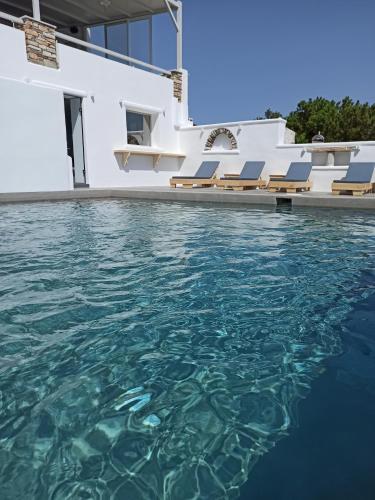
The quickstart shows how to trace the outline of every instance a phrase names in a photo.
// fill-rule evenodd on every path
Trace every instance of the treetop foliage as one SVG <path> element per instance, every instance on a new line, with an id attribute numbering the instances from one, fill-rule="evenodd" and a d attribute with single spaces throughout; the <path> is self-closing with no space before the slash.
<path id="1" fill-rule="evenodd" d="M 284 117 L 287 121 L 287 127 L 296 132 L 296 143 L 310 143 L 313 136 L 321 132 L 327 142 L 363 141 L 368 140 L 375 140 L 375 104 L 361 103 L 358 101 L 354 102 L 350 97 L 346 97 L 340 101 L 328 100 L 322 97 L 318 97 L 314 99 L 303 100 L 298 103 L 296 110 L 290 112 L 288 116 Z M 268 109 L 265 113 L 265 118 L 273 118 L 282 117 L 281 113 Z"/>

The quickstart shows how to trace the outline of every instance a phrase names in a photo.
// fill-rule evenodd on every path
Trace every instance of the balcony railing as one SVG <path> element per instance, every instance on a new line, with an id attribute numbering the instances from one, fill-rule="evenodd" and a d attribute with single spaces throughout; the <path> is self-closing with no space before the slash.
<path id="1" fill-rule="evenodd" d="M 4 20 L 7 21 L 14 26 L 17 25 L 22 25 L 23 23 L 23 19 L 14 16 L 3 12 L 0 12 L 0 20 Z"/>
<path id="2" fill-rule="evenodd" d="M 55 34 L 60 43 L 63 43 L 76 46 L 80 48 L 102 53 L 118 60 L 155 73 L 170 76 L 171 72 L 162 68 L 117 52 L 111 50 L 76 38 L 56 31 Z M 19 18 L 3 12 L 0 12 L 0 21 L 3 20 L 14 26 L 17 25 L 22 25 L 24 22 L 22 18 Z"/>
<path id="3" fill-rule="evenodd" d="M 100 52 L 109 56 L 131 64 L 148 70 L 160 74 L 167 75 L 171 75 L 171 72 L 162 68 L 153 65 L 136 59 L 131 57 L 111 50 L 76 38 L 70 36 L 56 31 L 56 37 L 63 42 L 68 42 L 69 45 L 73 44 L 78 46 L 84 48 L 88 49 L 92 51 Z"/>

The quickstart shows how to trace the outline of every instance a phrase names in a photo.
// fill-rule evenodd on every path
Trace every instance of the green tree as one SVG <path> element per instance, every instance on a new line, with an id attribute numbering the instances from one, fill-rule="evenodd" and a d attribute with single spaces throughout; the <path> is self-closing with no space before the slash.
<path id="1" fill-rule="evenodd" d="M 370 140 L 375 138 L 375 106 L 367 103 L 362 104 L 358 101 L 354 103 L 349 97 L 345 97 L 340 104 L 340 136 L 342 141 L 365 140 Z"/>
<path id="2" fill-rule="evenodd" d="M 301 143 L 307 143 L 311 142 L 312 137 L 320 131 L 325 137 L 327 142 L 338 140 L 339 132 L 339 113 L 337 103 L 323 98 L 317 98 L 317 99 L 299 102 L 296 110 L 291 112 L 287 118 L 287 126 L 296 132 L 296 142 Z"/>
<path id="3" fill-rule="evenodd" d="M 318 97 L 314 99 L 304 100 L 299 102 L 296 109 L 286 116 L 287 126 L 296 132 L 296 143 L 307 143 L 311 142 L 312 137 L 320 131 L 324 135 L 326 142 L 333 142 L 367 140 L 375 140 L 375 104 L 371 105 L 367 103 L 353 102 L 352 98 L 346 97 L 340 101 L 328 100 L 322 97 Z M 269 109 L 265 113 L 265 118 L 274 118 L 282 115 Z"/>
<path id="4" fill-rule="evenodd" d="M 268 108 L 265 113 L 265 118 L 268 119 L 273 119 L 282 117 L 282 115 L 281 113 L 277 111 L 273 111 L 269 108 Z"/>

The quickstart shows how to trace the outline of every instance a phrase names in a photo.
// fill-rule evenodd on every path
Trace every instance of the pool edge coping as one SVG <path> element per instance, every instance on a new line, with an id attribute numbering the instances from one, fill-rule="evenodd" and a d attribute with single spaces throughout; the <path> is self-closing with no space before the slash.
<path id="1" fill-rule="evenodd" d="M 83 188 L 66 191 L 47 191 L 4 193 L 0 193 L 0 204 L 13 203 L 42 202 L 100 199 L 137 199 L 159 201 L 188 202 L 230 204 L 277 206 L 279 200 L 289 202 L 293 207 L 340 208 L 375 210 L 375 196 L 354 197 L 345 195 L 335 196 L 324 193 L 276 193 L 245 191 L 241 192 L 225 191 L 218 191 L 210 189 L 194 189 L 188 190 L 157 187 L 131 187 L 127 188 Z"/>

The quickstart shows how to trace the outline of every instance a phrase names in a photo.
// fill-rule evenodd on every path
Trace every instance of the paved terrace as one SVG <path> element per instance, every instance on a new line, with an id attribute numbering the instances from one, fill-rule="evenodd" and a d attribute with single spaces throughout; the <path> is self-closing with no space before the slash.
<path id="1" fill-rule="evenodd" d="M 141 199 L 167 201 L 203 202 L 216 203 L 224 203 L 248 205 L 263 205 L 274 206 L 284 204 L 290 204 L 295 207 L 343 208 L 354 209 L 375 209 L 375 193 L 365 195 L 361 197 L 346 195 L 334 195 L 327 193 L 298 193 L 294 194 L 280 193 L 270 193 L 266 191 L 248 191 L 236 192 L 228 190 L 218 190 L 214 188 L 195 188 L 191 189 L 162 187 L 135 187 L 131 188 L 118 188 L 98 189 L 90 188 L 67 191 L 20 193 L 0 193 L 0 203 L 47 201 L 90 199 L 107 199 L 111 198 L 122 199 Z"/>

